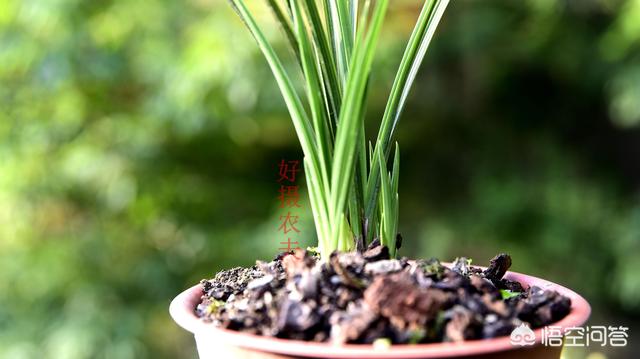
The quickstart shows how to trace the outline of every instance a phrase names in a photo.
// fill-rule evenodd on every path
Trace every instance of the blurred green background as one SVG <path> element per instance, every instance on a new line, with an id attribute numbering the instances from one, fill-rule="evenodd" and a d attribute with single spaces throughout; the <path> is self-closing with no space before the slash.
<path id="1" fill-rule="evenodd" d="M 192 338 L 172 323 L 167 310 L 173 295 L 221 269 L 272 258 L 280 245 L 277 170 L 279 160 L 302 158 L 283 104 L 266 63 L 224 0 L 147 1 L 5 0 L 0 3 L 0 358 L 191 358 L 196 355 Z M 640 351 L 635 330 L 640 322 L 640 0 L 455 0 L 451 4 L 431 47 L 397 133 L 403 152 L 400 197 L 404 255 L 449 259 L 466 254 L 482 265 L 500 250 L 513 254 L 514 269 L 564 284 L 585 295 L 594 307 L 591 324 L 631 326 L 630 344 Z M 370 89 L 368 121 L 375 129 L 403 48 L 420 6 L 419 0 L 393 0 Z M 631 356 L 633 349 L 592 348 L 591 358 Z M 315 240 L 306 200 L 301 243 L 311 245 Z M 267 24 L 271 36 L 284 48 L 278 28 Z M 575 349 L 566 354 L 574 358 L 588 355 L 587 350 Z M 261 21 L 271 21 L 269 12 L 258 9 Z"/>

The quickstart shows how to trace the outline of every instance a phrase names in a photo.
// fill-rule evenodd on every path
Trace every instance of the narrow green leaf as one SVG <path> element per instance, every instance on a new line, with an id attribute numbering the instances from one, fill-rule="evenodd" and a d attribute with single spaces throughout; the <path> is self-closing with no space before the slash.
<path id="1" fill-rule="evenodd" d="M 336 218 L 343 214 L 349 190 L 349 184 L 353 176 L 357 144 L 361 126 L 363 126 L 361 117 L 363 98 L 374 55 L 376 43 L 388 4 L 388 0 L 377 1 L 371 26 L 364 38 L 356 41 L 353 58 L 354 63 L 360 64 L 350 70 L 339 120 L 332 166 L 333 170 L 331 181 L 331 217 Z M 336 227 L 333 234 L 338 235 Z"/>
<path id="2" fill-rule="evenodd" d="M 351 20 L 352 34 L 354 41 L 356 36 L 358 25 L 358 21 L 359 1 L 357 0 L 351 0 L 350 3 L 350 10 Z"/>
<path id="3" fill-rule="evenodd" d="M 381 182 L 380 213 L 381 219 L 380 240 L 381 244 L 386 245 L 389 249 L 390 254 L 393 258 L 395 255 L 395 235 L 394 231 L 395 213 L 393 203 L 393 197 L 391 185 L 385 161 L 382 156 L 378 155 L 378 162 L 381 173 Z"/>
<path id="4" fill-rule="evenodd" d="M 234 9 L 245 24 L 256 41 L 267 61 L 277 82 L 291 116 L 305 155 L 308 155 L 312 163 L 311 170 L 314 171 L 320 167 L 312 127 L 307 115 L 290 79 L 280 60 L 245 5 L 243 0 L 230 0 Z"/>
<path id="5" fill-rule="evenodd" d="M 357 152 L 358 156 L 356 160 L 358 166 L 356 173 L 356 177 L 358 180 L 357 187 L 358 185 L 358 195 L 361 196 L 361 201 L 364 201 L 364 189 L 365 191 L 368 176 L 367 165 L 367 160 L 366 133 L 364 124 L 366 117 L 366 111 L 369 88 L 369 79 L 368 77 L 363 98 L 362 109 L 360 112 L 361 121 L 360 132 L 357 144 Z"/>
<path id="6" fill-rule="evenodd" d="M 339 219 L 337 223 L 339 230 L 340 235 L 335 238 L 350 239 L 348 240 L 340 240 L 335 243 L 335 248 L 340 251 L 347 252 L 345 251 L 350 251 L 354 249 L 354 244 L 352 240 L 353 234 L 350 229 L 350 227 L 345 215 L 343 213 Z"/>
<path id="7" fill-rule="evenodd" d="M 296 37 L 293 30 L 291 22 L 289 18 L 285 13 L 280 4 L 277 0 L 267 0 L 269 7 L 272 11 L 276 19 L 280 25 L 286 36 L 291 48 L 299 59 L 299 53 L 297 41 Z"/>
<path id="8" fill-rule="evenodd" d="M 315 140 L 318 147 L 321 174 L 326 187 L 325 191 L 329 192 L 328 186 L 329 182 L 330 170 L 328 166 L 331 160 L 332 143 L 329 135 L 328 120 L 326 114 L 323 110 L 323 102 L 321 96 L 323 90 L 319 75 L 321 71 L 317 66 L 311 42 L 311 38 L 306 29 L 304 16 L 299 2 L 295 0 L 291 0 L 290 3 L 293 15 L 295 30 L 295 34 L 298 40 L 300 57 L 306 82 L 307 96 L 311 110 L 313 125 L 315 132 Z"/>
<path id="9" fill-rule="evenodd" d="M 378 222 L 376 222 L 376 210 L 368 217 L 365 213 L 364 222 L 364 226 L 363 230 L 365 238 L 365 243 L 370 243 L 375 236 L 375 231 L 377 230 L 377 226 L 373 225 Z M 369 164 L 371 165 L 375 160 L 373 156 L 373 146 L 370 140 L 368 143 L 368 154 Z M 366 185 L 364 188 L 366 189 Z M 366 197 L 366 191 L 365 194 Z"/>
<path id="10" fill-rule="evenodd" d="M 427 0 L 424 5 L 404 52 L 387 104 L 378 135 L 374 152 L 374 156 L 381 152 L 387 158 L 389 154 L 389 144 L 393 138 L 393 134 L 412 84 L 418 71 L 436 28 L 450 0 Z M 380 172 L 375 161 L 371 167 L 365 194 L 365 217 L 369 218 L 375 210 L 376 200 L 379 190 Z"/>
<path id="11" fill-rule="evenodd" d="M 399 191 L 400 157 L 399 144 L 396 142 L 395 152 L 393 166 L 391 177 L 391 184 L 392 200 L 391 209 L 393 212 L 393 218 L 391 234 L 394 239 L 394 257 L 396 254 L 397 248 L 395 248 L 399 226 L 399 200 L 398 189 Z"/>
<path id="12" fill-rule="evenodd" d="M 305 7 L 309 17 L 312 31 L 318 51 L 318 58 L 322 72 L 323 87 L 326 110 L 331 120 L 330 126 L 330 131 L 332 135 L 332 141 L 335 137 L 335 130 L 341 104 L 342 92 L 342 84 L 338 76 L 335 57 L 332 51 L 330 39 L 320 16 L 320 11 L 315 0 L 305 0 Z"/>
<path id="13" fill-rule="evenodd" d="M 398 73 L 398 81 L 401 91 L 399 97 L 396 92 L 389 99 L 388 106 L 390 114 L 388 115 L 393 121 L 389 130 L 384 121 L 381 127 L 384 135 L 383 149 L 386 149 L 391 141 L 396 127 L 403 110 L 407 98 L 425 55 L 436 29 L 450 0 L 440 0 L 435 2 L 434 6 L 430 12 L 424 29 L 419 37 L 419 46 L 407 56 L 407 62 L 401 62 L 401 67 Z M 406 72 L 406 64 L 410 64 L 409 70 Z M 418 20 L 418 24 L 421 24 L 421 20 Z"/>
<path id="14" fill-rule="evenodd" d="M 332 246 L 330 242 L 331 228 L 329 224 L 328 212 L 321 194 L 321 189 L 320 185 L 313 176 L 310 175 L 310 164 L 308 158 L 304 158 L 304 164 L 308 193 L 318 239 L 318 243 L 322 257 L 323 258 L 328 258 L 332 250 Z"/>
<path id="15" fill-rule="evenodd" d="M 396 141 L 394 160 L 393 162 L 392 177 L 391 185 L 393 193 L 397 193 L 398 192 L 399 184 L 399 170 L 400 160 L 399 145 Z"/>
<path id="16" fill-rule="evenodd" d="M 350 193 L 349 204 L 348 202 L 349 219 L 349 223 L 351 228 L 354 235 L 354 240 L 356 243 L 356 248 L 363 248 L 364 242 L 363 242 L 359 246 L 358 242 L 362 240 L 363 241 L 362 233 L 362 215 L 361 210 L 362 208 L 359 204 L 356 192 L 353 189 Z"/>
<path id="17" fill-rule="evenodd" d="M 346 87 L 346 82 L 348 77 L 349 67 L 353 45 L 353 41 L 348 8 L 345 0 L 328 0 L 327 5 L 328 12 L 327 16 L 332 37 L 334 51 L 336 55 L 336 62 L 339 76 L 342 81 L 343 87 Z"/>
<path id="18" fill-rule="evenodd" d="M 230 0 L 233 7 L 247 27 L 259 46 L 269 65 L 279 87 L 288 109 L 304 154 L 305 158 L 308 176 L 310 180 L 309 186 L 316 186 L 320 192 L 324 189 L 325 195 L 318 195 L 316 198 L 316 207 L 328 214 L 327 210 L 329 197 L 328 184 L 323 180 L 322 165 L 312 126 L 301 102 L 281 62 L 261 30 L 248 10 L 243 0 Z M 323 225 L 329 226 L 327 236 L 331 234 L 330 221 Z"/>
<path id="19" fill-rule="evenodd" d="M 364 122 L 365 112 L 363 109 L 360 114 L 361 118 L 361 123 L 356 152 L 357 156 L 355 160 L 356 164 L 356 169 L 354 177 L 349 201 L 350 221 L 351 226 L 354 233 L 357 246 L 356 247 L 363 250 L 365 247 L 366 240 L 363 234 L 364 206 L 364 190 L 366 186 L 367 176 L 367 167 L 366 156 L 367 158 L 365 135 L 365 129 Z M 363 98 L 362 108 L 366 108 L 366 101 L 368 90 L 367 84 Z"/>

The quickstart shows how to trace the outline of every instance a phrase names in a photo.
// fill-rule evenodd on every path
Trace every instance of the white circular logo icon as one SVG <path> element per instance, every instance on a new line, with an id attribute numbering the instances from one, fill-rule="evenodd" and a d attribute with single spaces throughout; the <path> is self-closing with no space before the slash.
<path id="1" fill-rule="evenodd" d="M 523 323 L 512 331 L 510 335 L 510 343 L 515 346 L 529 346 L 535 344 L 535 334 L 531 328 L 527 325 Z"/>

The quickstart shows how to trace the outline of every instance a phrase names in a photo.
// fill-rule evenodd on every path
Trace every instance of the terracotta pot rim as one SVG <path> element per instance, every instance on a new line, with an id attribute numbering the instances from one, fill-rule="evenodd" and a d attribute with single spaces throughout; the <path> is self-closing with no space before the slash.
<path id="1" fill-rule="evenodd" d="M 355 344 L 339 345 L 260 336 L 216 327 L 212 324 L 201 321 L 195 314 L 194 309 L 203 294 L 199 284 L 182 292 L 171 302 L 169 311 L 175 322 L 181 327 L 197 336 L 214 336 L 221 342 L 246 349 L 294 356 L 348 358 L 365 355 L 371 358 L 451 357 L 482 354 L 521 349 L 522 347 L 511 345 L 509 336 L 487 339 L 471 340 L 458 343 L 442 343 L 393 345 L 388 348 L 375 348 L 371 345 L 365 344 Z M 535 285 L 545 289 L 552 289 L 571 299 L 572 303 L 570 313 L 563 319 L 550 325 L 563 329 L 583 325 L 587 320 L 591 312 L 590 305 L 583 297 L 571 290 L 558 284 L 535 277 L 515 272 L 507 272 L 505 278 L 519 282 L 526 287 Z M 536 337 L 535 345 L 541 345 L 542 334 L 543 328 L 534 330 Z"/>

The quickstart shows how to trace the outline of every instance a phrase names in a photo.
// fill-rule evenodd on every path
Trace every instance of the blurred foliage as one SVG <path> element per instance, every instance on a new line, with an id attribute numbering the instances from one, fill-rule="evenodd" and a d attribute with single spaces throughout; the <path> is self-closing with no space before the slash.
<path id="1" fill-rule="evenodd" d="M 301 158 L 294 134 L 269 71 L 246 32 L 223 0 L 148 1 L 4 0 L 0 5 L 0 358 L 172 358 L 195 356 L 192 339 L 172 323 L 167 313 L 168 303 L 179 291 L 223 268 L 271 258 L 278 248 L 277 167 L 279 160 Z M 573 0 L 485 1 L 459 0 L 452 2 L 428 55 L 398 132 L 403 151 L 401 185 L 401 230 L 405 239 L 401 253 L 446 259 L 465 254 L 481 265 L 499 250 L 513 254 L 514 268 L 570 286 L 588 297 L 594 307 L 593 324 L 637 325 L 640 311 L 640 0 Z M 394 0 L 370 91 L 370 118 L 379 118 L 390 83 L 419 4 L 410 0 Z M 313 244 L 313 230 L 307 214 L 302 243 Z M 622 357 L 625 352 L 613 349 L 606 355 Z M 274 26 L 269 36 L 281 36 Z"/>

